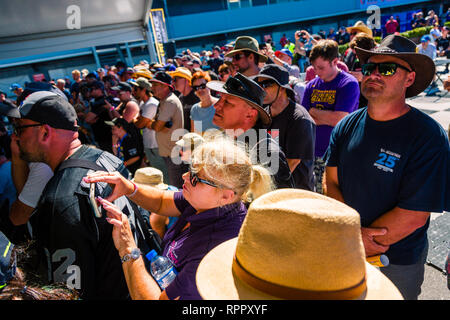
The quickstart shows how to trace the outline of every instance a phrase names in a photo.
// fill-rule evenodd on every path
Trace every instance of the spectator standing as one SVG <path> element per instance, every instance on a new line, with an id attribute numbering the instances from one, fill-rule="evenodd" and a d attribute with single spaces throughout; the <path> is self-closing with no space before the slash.
<path id="1" fill-rule="evenodd" d="M 277 64 L 284 67 L 289 73 L 289 75 L 298 78 L 300 77 L 300 70 L 298 66 L 294 65 L 292 65 L 293 55 L 290 50 L 285 49 L 281 49 L 283 50 L 276 51 L 275 53 L 271 52 L 269 53 L 272 60 Z"/>
<path id="2" fill-rule="evenodd" d="M 187 132 L 191 131 L 191 127 L 190 116 L 192 106 L 200 101 L 200 100 L 191 86 L 192 73 L 188 69 L 183 67 L 179 67 L 175 71 L 167 73 L 173 78 L 173 88 L 180 93 L 179 98 L 183 107 L 184 128 Z"/>
<path id="3" fill-rule="evenodd" d="M 346 203 L 357 211 L 361 218 L 361 230 L 366 256 L 385 254 L 389 259 L 389 266 L 380 269 L 397 287 L 406 300 L 416 300 L 424 279 L 424 267 L 428 251 L 427 231 L 430 221 L 430 212 L 441 212 L 450 210 L 450 186 L 449 175 L 450 151 L 448 137 L 443 128 L 433 119 L 417 109 L 406 104 L 405 99 L 416 96 L 429 85 L 435 74 L 434 62 L 427 56 L 417 53 L 415 43 L 404 37 L 396 35 L 390 35 L 381 42 L 379 47 L 372 50 L 356 49 L 359 58 L 363 66 L 362 92 L 368 100 L 368 107 L 357 111 L 340 122 L 333 132 L 326 157 L 327 163 L 327 195 Z"/>
<path id="4" fill-rule="evenodd" d="M 79 290 L 82 299 L 127 299 L 128 293 L 119 258 L 110 237 L 112 230 L 105 220 L 96 218 L 89 202 L 89 186 L 80 180 L 87 174 L 88 169 L 77 167 L 62 168 L 60 165 L 67 159 L 81 159 L 97 163 L 100 167 L 118 171 L 128 177 L 128 172 L 121 161 L 109 153 L 82 145 L 78 138 L 77 117 L 73 107 L 64 98 L 49 92 L 42 91 L 30 94 L 24 101 L 20 109 L 21 117 L 17 123 L 24 129 L 18 137 L 18 144 L 22 160 L 29 162 L 33 161 L 46 163 L 54 173 L 53 177 L 49 180 L 40 198 L 35 212 L 30 220 L 34 237 L 40 248 L 39 266 L 35 269 L 41 271 L 49 283 L 63 282 L 71 288 Z M 129 215 L 132 203 L 125 196 L 116 203 Z M 132 218 L 133 237 L 137 226 Z M 100 193 L 100 185 L 95 187 Z M 64 263 L 68 258 L 71 263 Z"/>
<path id="5" fill-rule="evenodd" d="M 441 56 L 444 56 L 448 58 L 446 59 L 450 59 L 450 34 L 449 36 L 450 31 L 450 27 L 444 26 L 442 29 L 442 35 L 436 41 L 437 52 L 437 56 L 443 57 Z M 446 66 L 446 70 L 448 70 L 448 63 Z"/>
<path id="6" fill-rule="evenodd" d="M 253 162 L 257 162 L 268 168 L 274 179 L 277 188 L 291 188 L 294 184 L 293 180 L 285 154 L 280 148 L 278 143 L 268 134 L 266 128 L 271 124 L 271 118 L 269 114 L 263 107 L 263 102 L 265 94 L 264 89 L 259 86 L 256 82 L 246 77 L 239 73 L 234 77 L 229 77 L 226 83 L 218 81 L 211 81 L 207 83 L 208 88 L 221 94 L 219 99 L 214 106 L 216 110 L 213 119 L 213 123 L 225 131 L 225 134 L 238 140 L 246 143 Z M 252 136 L 252 139 L 246 139 L 247 135 Z"/>
<path id="7" fill-rule="evenodd" d="M 280 42 L 281 48 L 284 48 L 285 44 L 286 46 L 287 40 L 286 34 L 283 34 L 281 38 L 279 44 Z"/>
<path id="8" fill-rule="evenodd" d="M 172 134 L 175 130 L 184 128 L 183 106 L 177 96 L 173 93 L 174 89 L 172 85 L 172 78 L 167 72 L 158 71 L 150 81 L 152 85 L 152 92 L 155 98 L 159 99 L 159 105 L 157 114 L 155 119 L 149 121 L 147 127 L 155 131 L 160 155 L 164 160 L 168 171 L 169 180 L 169 184 L 181 189 L 183 183 L 182 178 L 185 168 L 181 165 L 176 165 L 172 160 L 172 150 L 175 146 L 178 137 L 172 137 Z"/>
<path id="9" fill-rule="evenodd" d="M 93 132 L 95 140 L 100 149 L 112 153 L 112 139 L 111 130 L 108 125 L 105 124 L 105 121 L 110 121 L 115 118 L 121 116 L 110 103 L 106 99 L 104 92 L 104 86 L 102 82 L 94 82 L 90 87 L 90 97 L 92 98 L 89 103 L 89 107 L 90 109 L 85 118 L 85 122 L 89 124 Z"/>
<path id="10" fill-rule="evenodd" d="M 259 68 L 258 63 L 267 61 L 267 57 L 259 53 L 259 44 L 257 40 L 251 37 L 247 36 L 240 36 L 235 40 L 235 44 L 232 50 L 224 56 L 232 58 L 232 62 L 236 69 L 236 71 L 248 77 L 253 76 L 259 73 Z"/>
<path id="11" fill-rule="evenodd" d="M 388 35 L 393 34 L 398 31 L 397 30 L 399 26 L 399 24 L 397 20 L 395 20 L 393 16 L 390 16 L 390 17 L 386 23 L 385 26 L 387 36 Z"/>
<path id="12" fill-rule="evenodd" d="M 308 110 L 316 125 L 315 156 L 315 169 L 316 191 L 323 194 L 322 183 L 322 178 L 325 167 L 322 157 L 328 146 L 331 132 L 338 122 L 350 113 L 356 110 L 358 106 L 360 89 L 358 82 L 355 77 L 346 72 L 342 72 L 337 66 L 338 58 L 338 46 L 335 41 L 327 40 L 321 40 L 318 44 L 314 46 L 310 56 L 311 62 L 318 76 L 309 82 L 306 87 L 302 102 L 302 105 Z"/>
<path id="13" fill-rule="evenodd" d="M 417 45 L 417 52 L 426 55 L 432 59 L 433 61 L 436 57 L 437 53 L 436 47 L 432 40 L 430 35 L 426 35 L 421 38 L 421 44 Z"/>
<path id="14" fill-rule="evenodd" d="M 342 27 L 339 28 L 339 32 L 338 32 L 336 41 L 337 41 L 339 45 L 342 45 L 348 43 L 350 40 L 350 34 L 348 33 L 346 28 L 342 26 Z"/>
<path id="15" fill-rule="evenodd" d="M 214 104 L 218 101 L 218 98 L 213 97 L 210 92 L 210 89 L 206 86 L 207 82 L 211 81 L 209 74 L 201 71 L 194 74 L 191 80 L 193 90 L 200 101 L 192 106 L 190 117 L 191 127 L 191 132 L 196 132 L 202 134 L 209 129 L 220 129 L 212 123 L 215 112 Z"/>
<path id="16" fill-rule="evenodd" d="M 112 137 L 112 146 L 113 154 L 122 161 L 132 176 L 134 176 L 134 174 L 141 164 L 143 151 L 142 152 L 143 147 L 140 140 L 135 138 L 133 135 L 131 127 L 133 124 L 128 123 L 124 118 L 116 118 L 111 121 L 104 122 L 111 127 Z"/>
<path id="17" fill-rule="evenodd" d="M 336 33 L 334 29 L 335 28 L 329 28 L 329 31 L 327 35 L 326 34 L 326 39 L 337 41 Z"/>
<path id="18" fill-rule="evenodd" d="M 214 46 L 212 51 L 212 55 L 209 59 L 208 62 L 208 64 L 215 73 L 218 74 L 219 71 L 218 70 L 220 66 L 224 63 L 224 59 L 221 56 L 221 48 L 218 46 Z"/>
<path id="19" fill-rule="evenodd" d="M 312 118 L 306 109 L 300 105 L 295 103 L 295 94 L 289 84 L 289 74 L 287 70 L 281 66 L 272 64 L 268 64 L 261 69 L 260 74 L 253 78 L 264 90 L 266 93 L 263 103 L 268 106 L 267 110 L 272 118 L 272 121 L 269 127 L 269 133 L 279 144 L 281 149 L 285 153 L 287 162 L 295 184 L 295 188 L 299 188 L 314 191 L 314 154 L 315 132 L 315 124 Z"/>
<path id="20" fill-rule="evenodd" d="M 433 42 L 436 42 L 438 38 L 442 36 L 442 34 L 440 30 L 440 27 L 438 23 L 435 23 L 433 27 L 430 31 L 430 35 L 432 38 Z"/>
<path id="21" fill-rule="evenodd" d="M 166 183 L 168 183 L 168 174 L 167 167 L 163 159 L 159 154 L 159 150 L 155 131 L 147 127 L 151 120 L 155 119 L 158 109 L 159 101 L 152 96 L 151 89 L 152 85 L 147 78 L 139 77 L 134 84 L 134 95 L 140 102 L 140 113 L 134 124 L 138 129 L 142 129 L 144 152 L 151 166 L 160 170 L 163 174 Z"/>
<path id="22" fill-rule="evenodd" d="M 178 218 L 174 225 L 165 234 L 162 245 L 164 249 L 162 255 L 170 260 L 178 272 L 175 279 L 162 291 L 156 282 L 146 270 L 143 257 L 136 255 L 123 264 L 124 273 L 132 299 L 165 300 L 200 300 L 195 279 L 196 271 L 201 260 L 210 250 L 221 243 L 237 236 L 244 220 L 247 210 L 244 203 L 250 196 L 255 199 L 273 189 L 269 173 L 263 168 L 252 164 L 245 150 L 238 147 L 234 141 L 227 141 L 223 139 L 204 142 L 194 150 L 191 169 L 183 175 L 184 182 L 182 192 L 164 191 L 157 188 L 140 184 L 131 198 L 144 208 L 150 212 L 165 216 L 174 216 Z M 130 255 L 133 249 L 137 248 L 126 216 L 115 206 L 108 201 L 129 193 L 134 188 L 133 184 L 117 174 L 113 177 L 106 176 L 101 172 L 86 177 L 87 182 L 106 182 L 114 184 L 115 193 L 105 200 L 99 200 L 109 216 L 108 221 L 115 227 L 112 236 L 120 257 Z"/>

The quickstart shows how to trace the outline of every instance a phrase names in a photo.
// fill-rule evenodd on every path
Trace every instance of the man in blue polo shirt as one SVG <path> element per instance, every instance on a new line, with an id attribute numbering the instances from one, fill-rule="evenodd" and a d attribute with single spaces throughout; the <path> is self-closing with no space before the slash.
<path id="1" fill-rule="evenodd" d="M 405 103 L 405 98 L 415 96 L 424 90 L 433 79 L 435 68 L 433 61 L 427 56 L 415 52 L 415 43 L 401 36 L 391 34 L 383 40 L 379 47 L 371 51 L 355 48 L 362 65 L 362 93 L 368 100 L 368 106 L 357 111 L 344 118 L 333 130 L 325 159 L 327 163 L 326 172 L 327 195 L 346 203 L 358 211 L 361 217 L 361 230 L 366 256 L 387 255 L 390 261 L 389 266 L 380 269 L 395 284 L 406 299 L 417 299 L 424 277 L 424 266 L 428 250 L 427 234 L 430 212 L 450 211 L 450 189 L 449 172 L 450 149 L 447 134 L 440 125 L 427 115 Z"/>

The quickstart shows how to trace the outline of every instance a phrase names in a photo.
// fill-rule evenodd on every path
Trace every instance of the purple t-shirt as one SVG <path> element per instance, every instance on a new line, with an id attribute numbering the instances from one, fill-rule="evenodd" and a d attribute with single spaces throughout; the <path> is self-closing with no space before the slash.
<path id="1" fill-rule="evenodd" d="M 308 110 L 313 107 L 321 110 L 336 111 L 341 111 L 350 113 L 358 109 L 359 101 L 359 97 L 360 93 L 359 84 L 355 77 L 345 72 L 341 71 L 331 82 L 324 82 L 321 78 L 317 77 L 312 80 L 307 84 L 302 101 L 302 105 Z M 331 133 L 334 127 L 326 125 L 317 125 L 316 130 L 315 155 L 317 157 L 322 157 L 328 147 Z"/>
<path id="2" fill-rule="evenodd" d="M 221 207 L 215 208 L 196 214 L 196 210 L 184 198 L 182 192 L 176 192 L 174 195 L 174 202 L 181 214 L 177 221 L 165 234 L 162 245 L 164 249 L 163 255 L 169 258 L 177 270 L 178 274 L 174 281 L 166 288 L 166 294 L 170 299 L 174 299 L 179 296 L 181 300 L 200 300 L 202 299 L 197 290 L 195 279 L 197 269 L 200 262 L 205 255 L 212 249 L 223 242 L 238 236 L 239 231 L 244 220 L 247 212 L 245 205 L 241 202 L 231 204 Z M 180 232 L 189 221 L 190 227 Z"/>

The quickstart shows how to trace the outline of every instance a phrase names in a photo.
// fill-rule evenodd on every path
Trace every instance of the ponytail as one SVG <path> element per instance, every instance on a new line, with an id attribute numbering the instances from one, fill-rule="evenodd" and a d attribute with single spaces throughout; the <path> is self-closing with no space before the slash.
<path id="1" fill-rule="evenodd" d="M 269 192 L 274 190 L 275 188 L 272 178 L 269 171 L 261 165 L 252 165 L 251 179 L 249 187 L 247 192 L 243 196 L 243 202 L 251 202 L 262 195 Z"/>

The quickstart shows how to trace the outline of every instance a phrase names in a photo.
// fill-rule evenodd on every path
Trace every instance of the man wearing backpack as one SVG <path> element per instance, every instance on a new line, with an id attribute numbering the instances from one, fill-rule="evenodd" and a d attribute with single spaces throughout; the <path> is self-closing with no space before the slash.
<path id="1" fill-rule="evenodd" d="M 109 153 L 82 145 L 78 137 L 77 117 L 74 108 L 65 100 L 51 92 L 44 91 L 30 94 L 19 109 L 21 116 L 15 129 L 21 158 L 26 161 L 44 162 L 54 171 L 54 175 L 45 187 L 34 214 L 31 218 L 32 235 L 38 242 L 43 252 L 39 265 L 39 271 L 48 276 L 50 282 L 62 282 L 73 288 L 78 289 L 82 299 L 128 299 L 128 292 L 121 265 L 121 260 L 111 238 L 112 226 L 107 222 L 104 214 L 99 218 L 95 217 L 93 208 L 96 204 L 89 200 L 90 185 L 83 182 L 82 178 L 88 173 L 89 169 L 77 165 L 67 166 L 67 159 L 94 164 L 106 171 L 118 171 L 127 178 L 128 172 L 122 161 Z M 131 220 L 134 236 L 140 239 L 136 234 L 135 212 L 137 207 L 125 197 L 117 199 L 116 204 L 123 208 Z M 108 185 L 97 183 L 95 187 L 95 195 L 105 197 L 112 191 Z"/>

